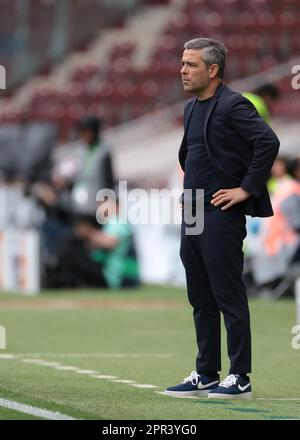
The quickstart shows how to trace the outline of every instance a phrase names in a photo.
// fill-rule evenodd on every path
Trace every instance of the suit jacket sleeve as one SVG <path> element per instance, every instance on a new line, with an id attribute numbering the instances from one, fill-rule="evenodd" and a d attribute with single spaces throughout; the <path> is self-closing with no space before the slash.
<path id="1" fill-rule="evenodd" d="M 264 189 L 270 174 L 271 169 L 278 152 L 280 143 L 277 137 L 269 125 L 265 123 L 263 119 L 258 114 L 252 103 L 241 95 L 236 95 L 228 105 L 226 115 L 229 122 L 237 134 L 253 147 L 253 156 L 247 172 L 240 185 L 245 191 L 258 198 Z"/>

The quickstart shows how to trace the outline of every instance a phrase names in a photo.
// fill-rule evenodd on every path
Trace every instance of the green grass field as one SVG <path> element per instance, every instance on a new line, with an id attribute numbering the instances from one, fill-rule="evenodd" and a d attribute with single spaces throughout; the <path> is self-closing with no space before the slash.
<path id="1" fill-rule="evenodd" d="M 1 401 L 11 401 L 81 419 L 176 419 L 300 419 L 300 351 L 291 348 L 291 330 L 295 323 L 295 305 L 293 300 L 282 300 L 273 302 L 257 299 L 251 301 L 253 344 L 253 369 L 252 380 L 255 398 L 251 401 L 230 401 L 199 399 L 178 399 L 159 394 L 165 387 L 178 383 L 194 369 L 196 349 L 191 309 L 184 290 L 153 287 L 146 287 L 134 292 L 75 292 L 48 293 L 35 298 L 25 298 L 15 295 L 0 295 L 0 325 L 5 326 L 7 334 L 7 349 L 0 351 L 0 419 L 28 419 L 43 418 L 42 415 L 31 415 L 1 406 Z M 228 364 L 224 343 L 222 378 L 227 375 Z M 113 380 L 127 380 L 135 383 L 112 382 Z M 152 385 L 153 387 L 140 387 L 132 385 Z"/>

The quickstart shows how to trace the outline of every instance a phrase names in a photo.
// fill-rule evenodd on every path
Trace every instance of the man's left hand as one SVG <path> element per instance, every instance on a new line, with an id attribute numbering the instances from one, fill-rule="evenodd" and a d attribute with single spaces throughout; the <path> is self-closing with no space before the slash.
<path id="1" fill-rule="evenodd" d="M 226 189 L 222 189 L 213 194 L 213 198 L 212 198 L 211 202 L 214 206 L 218 206 L 223 204 L 227 202 L 227 204 L 221 208 L 221 210 L 225 210 L 236 204 L 241 202 L 249 198 L 250 194 L 246 191 L 241 188 L 242 187 L 236 187 L 238 188 Z"/>

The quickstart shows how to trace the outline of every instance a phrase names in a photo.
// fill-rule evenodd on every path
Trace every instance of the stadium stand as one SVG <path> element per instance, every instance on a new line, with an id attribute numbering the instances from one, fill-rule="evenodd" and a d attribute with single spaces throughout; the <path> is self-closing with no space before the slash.
<path id="1" fill-rule="evenodd" d="M 97 116 L 104 120 L 103 142 L 111 150 L 116 180 L 126 180 L 128 187 L 181 189 L 183 175 L 178 170 L 177 151 L 182 135 L 182 114 L 184 102 L 188 97 L 183 93 L 180 77 L 180 59 L 185 40 L 201 35 L 216 38 L 225 43 L 229 50 L 225 82 L 239 92 L 254 91 L 266 82 L 275 84 L 282 93 L 272 110 L 272 124 L 281 141 L 281 150 L 290 157 L 297 157 L 299 148 L 299 100 L 296 88 L 292 86 L 292 66 L 300 65 L 298 32 L 300 15 L 295 1 L 246 0 L 169 0 L 151 1 L 133 0 L 115 1 L 27 0 L 28 11 L 22 2 L 5 0 L 0 32 L 2 61 L 7 69 L 8 89 L 6 94 L 1 94 L 0 107 L 0 200 L 2 208 L 0 222 L 6 238 L 2 241 L 3 255 L 10 261 L 11 255 L 5 243 L 12 243 L 17 229 L 21 242 L 25 240 L 28 246 L 18 247 L 27 263 L 27 275 L 20 278 L 28 280 L 20 287 L 25 291 L 39 292 L 41 285 L 47 285 L 47 275 L 55 266 L 55 254 L 45 246 L 43 235 L 50 223 L 50 232 L 55 234 L 66 233 L 76 219 L 68 209 L 68 198 L 75 177 L 83 163 L 83 146 L 76 138 L 77 121 L 87 115 Z M 134 231 L 141 263 L 142 279 L 147 282 L 172 283 L 180 286 L 184 281 L 184 275 L 177 251 L 179 228 L 159 226 L 151 228 L 136 227 Z M 166 240 L 158 254 L 147 251 L 152 249 L 145 240 L 146 235 L 150 242 Z M 6 290 L 14 290 L 19 271 L 13 278 L 7 277 L 2 283 Z M 13 87 L 21 79 L 27 77 L 21 86 Z M 15 49 L 21 44 L 20 54 Z M 16 69 L 20 77 L 14 77 Z"/>
<path id="2" fill-rule="evenodd" d="M 12 86 L 41 70 L 47 71 L 53 62 L 60 61 L 66 54 L 72 50 L 84 48 L 88 41 L 97 35 L 99 28 L 103 29 L 112 25 L 121 25 L 127 13 L 131 10 L 129 2 L 102 2 L 95 0 L 82 1 L 78 0 L 67 1 L 47 0 L 27 0 L 22 2 L 15 0 L 1 0 L 0 33 L 0 55 L 4 57 L 2 61 L 6 67 L 8 74 L 9 82 Z"/>
<path id="3" fill-rule="evenodd" d="M 299 52 L 300 38 L 297 32 L 300 22 L 300 12 L 295 1 L 285 0 L 280 2 L 256 0 L 251 2 L 232 0 L 220 1 L 190 0 L 186 1 L 150 2 L 142 8 L 137 9 L 134 15 L 125 20 L 122 27 L 104 30 L 101 21 L 91 7 L 88 13 L 82 9 L 84 2 L 76 2 L 79 8 L 72 9 L 73 41 L 77 45 L 88 37 L 87 31 L 78 22 L 80 15 L 92 16 L 91 29 L 101 28 L 100 33 L 84 51 L 73 53 L 57 68 L 53 68 L 49 75 L 40 79 L 35 79 L 25 86 L 2 108 L 0 117 L 2 121 L 17 121 L 24 114 L 28 120 L 50 121 L 58 124 L 62 138 L 68 137 L 70 129 L 79 118 L 85 114 L 95 114 L 103 116 L 110 127 L 185 99 L 179 79 L 179 70 L 178 59 L 181 53 L 184 41 L 200 34 L 217 38 L 224 42 L 230 53 L 226 74 L 227 82 L 265 70 L 294 58 Z M 286 77 L 279 81 L 278 86 L 284 92 L 284 99 L 279 102 L 275 110 L 275 116 L 295 117 L 300 112 L 299 101 L 290 86 L 290 78 Z M 45 42 L 42 33 L 40 39 L 35 33 L 33 39 L 39 46 L 35 50 L 38 55 Z M 37 9 L 35 18 L 41 23 L 44 14 Z M 47 33 L 51 20 L 42 32 Z M 52 1 L 47 7 L 51 9 L 56 2 Z M 109 22 L 107 14 L 104 22 Z"/>

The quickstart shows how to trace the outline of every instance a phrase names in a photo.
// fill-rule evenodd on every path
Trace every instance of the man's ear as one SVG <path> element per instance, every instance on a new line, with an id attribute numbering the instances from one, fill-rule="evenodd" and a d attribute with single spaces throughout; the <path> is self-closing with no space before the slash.
<path id="1" fill-rule="evenodd" d="M 219 66 L 216 64 L 212 64 L 209 68 L 209 74 L 211 79 L 214 79 L 217 75 L 219 70 Z"/>

